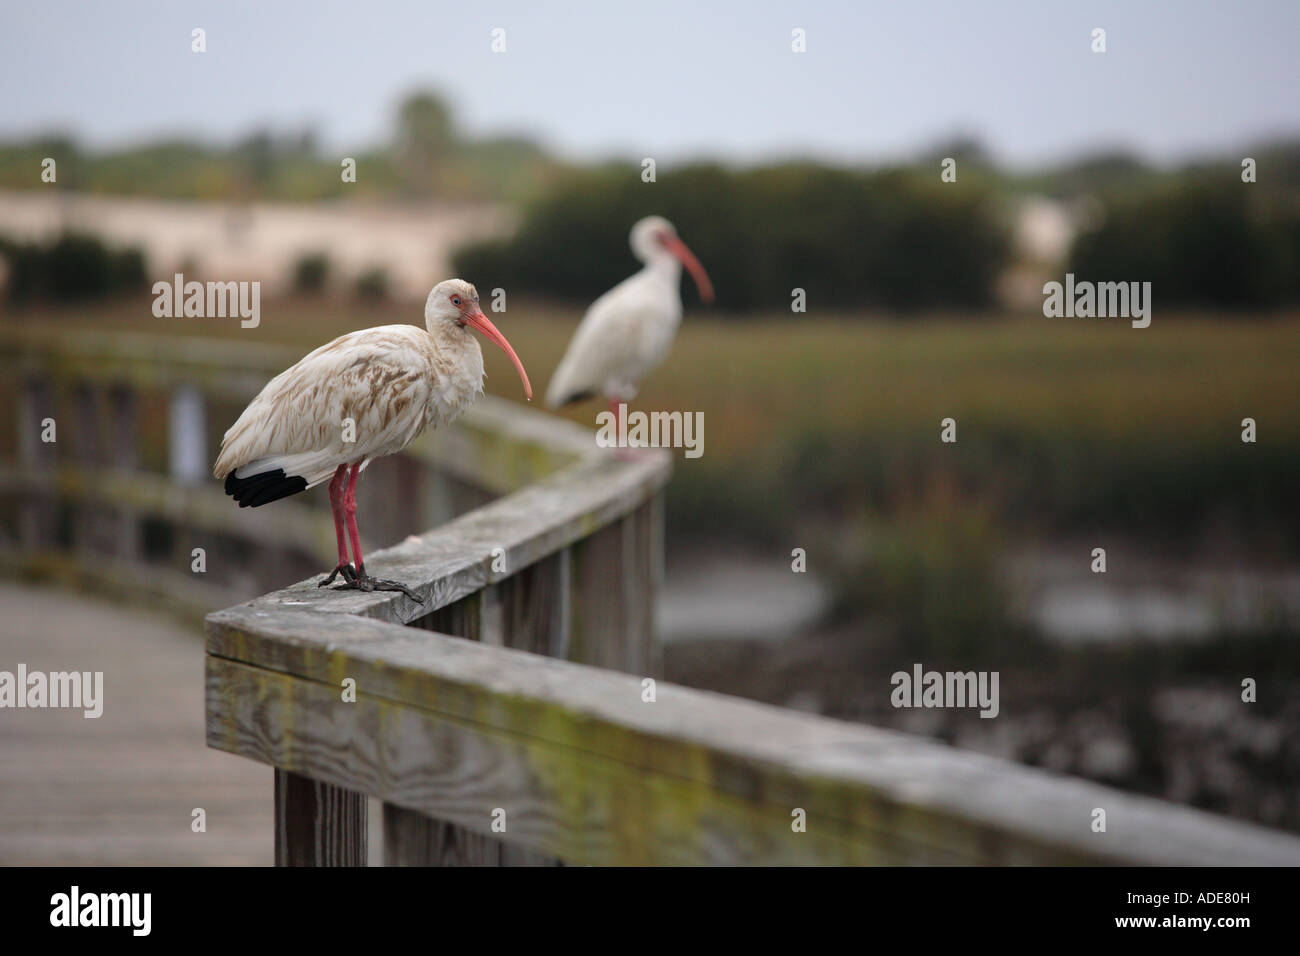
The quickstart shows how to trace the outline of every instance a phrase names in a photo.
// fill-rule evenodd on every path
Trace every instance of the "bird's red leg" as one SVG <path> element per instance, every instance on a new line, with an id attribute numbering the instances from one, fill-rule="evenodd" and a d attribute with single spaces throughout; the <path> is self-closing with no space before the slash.
<path id="1" fill-rule="evenodd" d="M 336 534 L 336 540 L 340 566 L 349 564 L 343 508 L 343 502 L 347 471 L 347 464 L 341 464 L 337 469 L 329 485 L 329 495 Z"/>
<path id="2" fill-rule="evenodd" d="M 359 577 L 364 577 L 364 565 L 356 519 L 356 505 L 355 492 L 360 470 L 361 462 L 357 462 L 351 466 L 350 474 L 346 484 L 346 488 L 342 501 L 343 510 L 346 517 L 347 531 L 350 540 L 356 570 Z M 345 469 L 349 466 L 343 465 L 340 469 Z"/>
<path id="3" fill-rule="evenodd" d="M 625 437 L 624 426 L 620 412 L 620 400 L 616 398 L 609 398 L 609 408 L 614 417 L 616 436 Z M 625 461 L 637 461 L 639 457 L 637 450 L 627 447 L 619 447 L 615 453 L 617 459 Z"/>
<path id="4" fill-rule="evenodd" d="M 343 506 L 348 467 L 345 463 L 338 467 L 328 486 L 330 503 L 335 527 L 338 552 L 338 564 L 324 580 L 319 583 L 317 587 L 323 587 L 331 583 L 341 572 L 346 581 L 353 579 L 355 574 L 349 562 L 344 524 L 345 520 Z"/>
<path id="5" fill-rule="evenodd" d="M 423 600 L 408 588 L 398 582 L 370 577 L 365 571 L 356 518 L 356 507 L 355 490 L 362 462 L 359 461 L 351 466 L 347 489 L 343 499 L 343 510 L 346 520 L 347 531 L 351 542 L 352 554 L 355 561 L 355 576 L 345 587 L 368 591 L 400 591 L 416 602 L 422 604 Z"/>

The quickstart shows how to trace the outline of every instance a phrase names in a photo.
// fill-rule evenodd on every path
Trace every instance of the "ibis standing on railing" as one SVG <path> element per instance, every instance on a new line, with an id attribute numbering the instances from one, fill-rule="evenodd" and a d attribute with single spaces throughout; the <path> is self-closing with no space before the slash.
<path id="1" fill-rule="evenodd" d="M 459 279 L 449 279 L 434 287 L 425 303 L 425 330 L 413 325 L 388 325 L 346 334 L 319 348 L 271 380 L 225 434 L 213 472 L 241 507 L 257 507 L 302 491 L 327 480 L 337 539 L 338 565 L 318 586 L 325 586 L 341 575 L 346 589 L 401 591 L 422 604 L 421 599 L 401 583 L 373 578 L 366 573 L 357 528 L 355 490 L 361 472 L 373 459 L 399 452 L 429 427 L 449 423 L 483 391 L 484 368 L 480 346 L 470 330 L 476 330 L 506 352 L 516 367 L 529 400 L 533 396 L 526 370 L 510 344 L 482 312 L 474 285 Z M 355 564 L 349 563 L 348 539 Z"/>
<path id="2" fill-rule="evenodd" d="M 683 264 L 690 272 L 705 303 L 713 300 L 713 287 L 703 266 L 677 234 L 673 225 L 661 216 L 649 216 L 637 222 L 629 233 L 632 252 L 645 267 L 598 298 L 588 309 L 547 389 L 547 403 L 554 408 L 597 395 L 606 399 L 618 423 L 620 403 L 634 398 L 645 375 L 663 361 L 671 346 L 681 320 L 680 275 Z"/>

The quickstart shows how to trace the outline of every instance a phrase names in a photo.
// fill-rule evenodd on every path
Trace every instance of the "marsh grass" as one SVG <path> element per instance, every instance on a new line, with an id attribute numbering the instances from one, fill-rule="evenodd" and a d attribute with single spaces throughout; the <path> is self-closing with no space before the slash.
<path id="1" fill-rule="evenodd" d="M 1121 321 L 998 317 L 975 319 L 942 316 L 903 322 L 880 316 L 764 314 L 740 322 L 689 313 L 666 364 L 651 374 L 632 407 L 705 412 L 704 457 L 678 460 L 669 498 L 670 541 L 677 545 L 721 534 L 781 546 L 809 528 L 903 516 L 940 483 L 984 513 L 999 532 L 1040 537 L 1118 527 L 1158 548 L 1181 551 L 1239 542 L 1262 560 L 1290 560 L 1300 549 L 1300 514 L 1291 485 L 1300 470 L 1300 315 L 1259 319 L 1159 315 L 1145 331 Z M 419 322 L 421 304 L 304 298 L 264 302 L 261 327 L 247 330 L 226 319 L 154 319 L 146 299 L 68 309 L 8 314 L 3 321 L 67 330 L 90 326 L 165 334 L 240 338 L 313 347 L 345 331 L 393 322 Z M 492 316 L 520 353 L 541 394 L 580 317 L 581 307 L 510 299 L 509 312 Z M 518 401 L 515 376 L 503 354 L 485 346 L 488 391 Z M 602 405 L 591 401 L 561 413 L 591 426 Z M 1241 442 L 1241 419 L 1250 416 L 1258 422 L 1258 443 Z M 940 421 L 957 420 L 957 443 L 940 443 Z"/>

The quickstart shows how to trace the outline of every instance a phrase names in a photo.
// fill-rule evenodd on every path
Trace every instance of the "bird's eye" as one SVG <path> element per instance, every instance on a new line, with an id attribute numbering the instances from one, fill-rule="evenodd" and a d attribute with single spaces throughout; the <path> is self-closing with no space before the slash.
<path id="1" fill-rule="evenodd" d="M 461 298 L 457 295 L 452 295 L 451 300 L 452 304 L 459 307 L 461 304 Z"/>

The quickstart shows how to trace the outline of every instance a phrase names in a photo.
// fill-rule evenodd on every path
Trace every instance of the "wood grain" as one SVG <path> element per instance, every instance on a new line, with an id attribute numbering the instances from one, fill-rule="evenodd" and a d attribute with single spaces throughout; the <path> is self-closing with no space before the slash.
<path id="1" fill-rule="evenodd" d="M 315 607 L 335 613 L 406 623 L 481 590 L 497 579 L 491 567 L 498 550 L 508 568 L 523 568 L 602 531 L 612 538 L 599 555 L 585 565 L 597 573 L 607 560 L 621 566 L 626 530 L 618 530 L 618 523 L 650 501 L 665 486 L 672 468 L 667 453 L 658 453 L 627 463 L 605 455 L 586 457 L 554 474 L 421 535 L 410 537 L 398 545 L 367 556 L 367 569 L 377 576 L 401 580 L 425 600 L 421 605 L 396 592 L 341 592 L 317 590 L 315 577 L 257 599 L 252 605 L 269 612 L 281 607 Z M 617 592 L 610 593 L 611 609 L 601 615 L 600 621 L 620 620 L 624 582 L 620 579 Z"/>
<path id="2" fill-rule="evenodd" d="M 182 627 L 170 616 L 106 603 L 63 588 L 47 588 L 27 582 L 0 581 L 0 669 L 12 672 L 20 661 L 32 671 L 80 670 L 103 673 L 103 716 L 87 720 L 79 710 L 0 709 L 0 866 L 261 866 L 273 863 L 273 775 L 265 766 L 205 747 L 203 696 L 196 692 L 205 678 L 198 626 Z M 204 832 L 194 832 L 192 814 L 200 807 L 206 816 Z"/>
<path id="3" fill-rule="evenodd" d="M 465 599 L 417 619 L 410 626 L 549 656 L 563 656 L 568 644 L 569 553 L 567 549 L 542 560 Z M 389 803 L 384 803 L 385 862 L 390 866 L 437 866 L 560 865 L 560 860 L 505 843 L 499 839 Z"/>
<path id="4" fill-rule="evenodd" d="M 367 804 L 365 795 L 277 768 L 274 772 L 275 818 L 275 863 L 276 867 L 299 866 L 366 866 L 368 849 Z"/>
<path id="5" fill-rule="evenodd" d="M 376 621 L 285 609 L 275 613 L 234 608 L 208 623 L 210 745 L 348 787 L 489 836 L 492 808 L 507 809 L 509 842 L 574 863 L 896 862 L 969 863 L 1299 864 L 1300 839 L 896 733 L 658 683 L 655 703 L 643 703 L 641 680 L 632 676 Z M 338 705 L 335 688 L 340 674 L 353 676 L 363 692 L 356 705 Z M 807 811 L 808 833 L 792 834 L 790 816 L 797 807 Z M 1107 809 L 1108 833 L 1091 832 L 1092 810 Z"/>
<path id="6" fill-rule="evenodd" d="M 24 489 L 23 504 L 20 519 L 20 533 L 24 550 L 31 552 L 54 548 L 56 543 L 55 497 L 49 488 L 49 479 L 54 461 L 54 445 L 42 441 L 42 420 L 54 416 L 53 392 L 49 380 L 28 374 L 20 384 L 17 408 L 18 455 L 24 471 L 33 479 Z"/>

